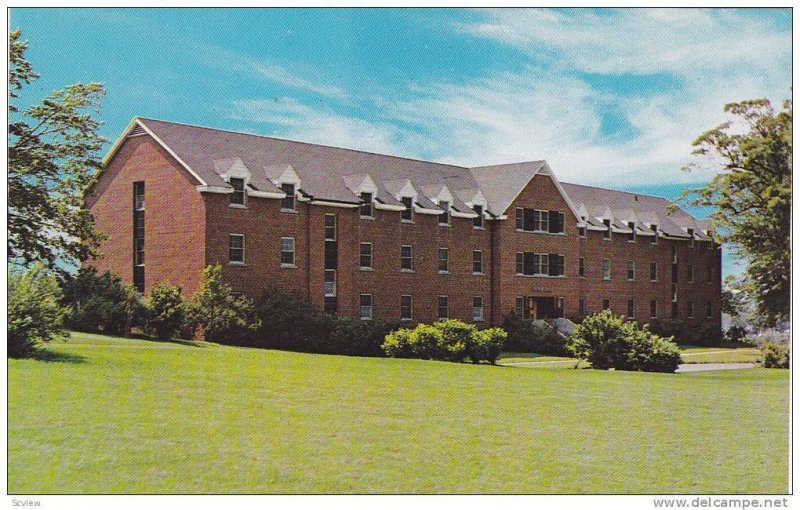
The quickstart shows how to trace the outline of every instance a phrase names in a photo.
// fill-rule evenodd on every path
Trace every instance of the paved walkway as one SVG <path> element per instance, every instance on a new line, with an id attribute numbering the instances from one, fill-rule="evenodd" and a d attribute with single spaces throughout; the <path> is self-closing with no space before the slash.
<path id="1" fill-rule="evenodd" d="M 675 373 L 698 372 L 702 371 L 723 370 L 742 369 L 753 368 L 757 366 L 756 363 L 699 363 L 695 364 L 680 364 Z"/>

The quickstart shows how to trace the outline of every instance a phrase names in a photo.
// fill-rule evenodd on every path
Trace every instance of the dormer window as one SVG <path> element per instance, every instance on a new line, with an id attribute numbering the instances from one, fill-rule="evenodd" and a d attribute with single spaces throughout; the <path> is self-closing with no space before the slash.
<path id="1" fill-rule="evenodd" d="M 603 239 L 606 240 L 610 240 L 611 238 L 611 220 L 609 219 L 605 219 L 604 218 L 603 223 L 606 227 L 603 233 Z"/>
<path id="2" fill-rule="evenodd" d="M 360 213 L 361 218 L 373 218 L 373 194 L 369 192 L 361 192 L 360 195 L 361 200 Z"/>
<path id="3" fill-rule="evenodd" d="M 291 183 L 281 183 L 281 189 L 286 195 L 282 200 L 282 204 L 281 206 L 282 210 L 291 211 L 295 211 L 295 185 Z"/>
<path id="4" fill-rule="evenodd" d="M 401 213 L 401 221 L 412 222 L 413 220 L 413 197 L 401 197 L 401 201 L 404 206 L 405 207 Z"/>
<path id="5" fill-rule="evenodd" d="M 690 247 L 694 247 L 695 244 L 694 229 L 688 227 L 687 232 L 690 238 Z"/>
<path id="6" fill-rule="evenodd" d="M 439 215 L 439 225 L 450 225 L 450 213 L 449 211 L 450 207 L 450 203 L 446 201 L 440 201 L 439 206 L 443 213 Z"/>
<path id="7" fill-rule="evenodd" d="M 651 240 L 651 244 L 655 244 L 654 245 L 658 243 L 658 228 L 656 224 L 654 224 L 650 227 L 654 234 Z"/>
<path id="8" fill-rule="evenodd" d="M 480 205 L 473 206 L 473 210 L 478 216 L 474 218 L 473 223 L 474 228 L 483 228 L 484 217 L 483 216 L 483 207 Z"/>
<path id="9" fill-rule="evenodd" d="M 628 227 L 631 231 L 628 235 L 628 241 L 631 242 L 636 242 L 636 238 L 635 223 L 633 222 L 628 222 Z"/>
<path id="10" fill-rule="evenodd" d="M 234 205 L 245 206 L 246 197 L 245 188 L 245 180 L 241 178 L 230 178 L 229 183 L 233 189 L 233 193 L 230 194 L 230 205 Z"/>

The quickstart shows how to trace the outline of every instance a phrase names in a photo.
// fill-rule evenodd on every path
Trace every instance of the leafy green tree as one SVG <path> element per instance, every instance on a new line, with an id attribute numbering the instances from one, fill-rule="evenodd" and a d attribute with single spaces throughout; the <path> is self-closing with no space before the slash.
<path id="1" fill-rule="evenodd" d="M 38 260 L 53 269 L 57 259 L 74 263 L 95 254 L 101 236 L 93 231 L 93 220 L 90 212 L 82 208 L 82 192 L 100 166 L 98 152 L 106 141 L 97 134 L 100 123 L 91 116 L 98 112 L 104 89 L 100 83 L 74 84 L 53 92 L 39 103 L 22 109 L 17 104 L 22 88 L 39 78 L 23 55 L 28 46 L 18 28 L 9 34 L 9 69 L 8 202 L 8 260 L 26 265 Z"/>
<path id="2" fill-rule="evenodd" d="M 12 267 L 8 276 L 8 318 L 7 337 L 9 357 L 24 357 L 33 354 L 40 343 L 50 341 L 53 337 L 63 334 L 62 322 L 65 311 L 60 304 L 61 292 L 56 279 L 43 265 L 36 263 L 26 270 Z"/>
<path id="3" fill-rule="evenodd" d="M 140 318 L 144 313 L 144 304 L 131 284 L 123 284 L 120 277 L 107 271 L 100 275 L 94 267 L 85 267 L 73 274 L 66 274 L 59 277 L 62 290 L 62 303 L 68 310 L 64 325 L 73 330 L 91 332 L 102 332 L 113 335 L 128 334 L 135 319 Z"/>
<path id="4" fill-rule="evenodd" d="M 169 340 L 190 329 L 191 317 L 191 306 L 181 294 L 181 288 L 167 284 L 160 284 L 155 285 L 145 302 L 147 311 L 146 329 L 156 334 L 157 338 L 164 340 Z"/>
<path id="5" fill-rule="evenodd" d="M 233 295 L 230 287 L 223 282 L 222 275 L 222 265 L 207 266 L 202 273 L 202 283 L 194 297 L 194 307 L 197 323 L 203 326 L 205 333 L 206 339 L 226 343 L 236 340 L 251 334 L 260 326 L 260 321 L 257 316 L 253 302 L 246 297 Z"/>
<path id="6" fill-rule="evenodd" d="M 685 191 L 680 199 L 692 206 L 707 206 L 715 209 L 711 216 L 718 241 L 730 243 L 739 255 L 747 261 L 747 284 L 743 289 L 753 297 L 759 313 L 769 326 L 783 319 L 788 319 L 790 302 L 790 229 L 791 207 L 792 133 L 792 101 L 787 99 L 780 111 L 776 111 L 767 99 L 757 99 L 728 104 L 724 109 L 736 118 L 739 122 L 726 122 L 700 135 L 693 143 L 698 160 L 690 164 L 687 169 L 709 164 L 721 171 L 704 187 Z"/>

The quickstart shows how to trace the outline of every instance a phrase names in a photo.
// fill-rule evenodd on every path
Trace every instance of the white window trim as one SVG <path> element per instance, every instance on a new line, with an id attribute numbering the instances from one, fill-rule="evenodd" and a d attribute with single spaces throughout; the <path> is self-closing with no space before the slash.
<path id="1" fill-rule="evenodd" d="M 359 294 L 359 316 L 360 320 L 372 320 L 374 316 L 374 298 L 373 294 Z M 364 307 L 361 303 L 361 297 L 370 295 L 369 316 L 367 317 L 362 316 L 362 311 Z"/>
<path id="2" fill-rule="evenodd" d="M 413 321 L 413 295 L 400 295 L 400 321 Z M 409 317 L 402 317 L 402 308 L 403 310 L 402 299 L 404 297 L 409 297 L 409 313 L 410 311 Z"/>
<path id="3" fill-rule="evenodd" d="M 472 266 L 473 272 L 472 270 L 472 274 L 477 276 L 480 275 L 484 275 L 485 273 L 483 269 L 484 269 L 484 263 L 483 250 L 473 250 Z M 481 265 L 481 270 L 480 272 L 476 272 L 474 271 L 475 261 L 475 253 L 480 253 Z"/>
<path id="4" fill-rule="evenodd" d="M 374 247 L 372 242 L 360 242 L 359 247 L 359 269 L 362 271 L 374 271 Z M 361 255 L 362 257 L 361 248 L 364 245 L 369 245 L 370 249 L 370 255 L 369 253 L 371 265 L 369 266 L 362 266 L 361 263 Z"/>
<path id="5" fill-rule="evenodd" d="M 297 268 L 296 261 L 297 263 L 296 256 L 296 237 L 281 237 L 280 252 L 282 258 L 283 253 L 287 253 L 283 249 L 283 241 L 290 239 L 292 240 L 292 257 L 293 263 L 284 263 L 281 259 L 280 266 L 282 268 Z"/>
<path id="6" fill-rule="evenodd" d="M 235 266 L 246 266 L 246 243 L 244 234 L 236 233 L 229 233 L 229 252 L 228 256 L 229 260 L 228 265 Z M 240 236 L 242 239 L 242 261 L 230 261 L 230 236 Z"/>
<path id="7" fill-rule="evenodd" d="M 449 296 L 445 295 L 441 295 L 437 296 L 437 316 L 439 320 L 450 318 L 449 300 Z M 440 312 L 439 314 L 440 308 L 439 299 L 442 299 L 440 298 L 445 298 L 447 302 L 446 305 L 446 313 L 444 317 L 441 317 Z"/>
<path id="8" fill-rule="evenodd" d="M 473 322 L 485 322 L 485 304 L 484 300 L 482 296 L 473 296 L 472 319 Z M 474 299 L 480 299 L 481 306 L 476 308 L 475 303 Z M 480 316 L 476 317 L 475 312 L 479 307 L 480 311 Z"/>
<path id="9" fill-rule="evenodd" d="M 634 261 L 630 261 L 628 262 L 627 275 L 627 280 L 630 281 L 635 281 L 636 279 L 636 262 Z M 631 267 L 630 264 L 633 263 L 633 277 L 630 276 Z"/>
<path id="10" fill-rule="evenodd" d="M 602 280 L 605 281 L 611 281 L 612 277 L 612 274 L 611 259 L 603 259 L 602 268 Z M 608 262 L 608 277 L 606 277 L 605 264 L 605 262 Z"/>
<path id="11" fill-rule="evenodd" d="M 629 319 L 633 319 L 635 318 L 636 310 L 636 300 L 634 299 L 628 299 L 627 303 L 626 304 L 626 318 Z M 633 315 L 629 314 L 629 306 L 632 301 L 633 303 Z"/>

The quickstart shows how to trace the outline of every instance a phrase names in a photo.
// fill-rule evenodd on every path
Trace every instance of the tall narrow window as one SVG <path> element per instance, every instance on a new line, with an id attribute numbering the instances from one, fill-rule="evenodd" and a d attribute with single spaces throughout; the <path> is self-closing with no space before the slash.
<path id="1" fill-rule="evenodd" d="M 473 219 L 473 224 L 474 228 L 483 228 L 484 221 L 483 212 L 483 207 L 480 205 L 473 206 L 473 210 L 477 215 L 477 217 Z"/>
<path id="2" fill-rule="evenodd" d="M 635 300 L 633 299 L 628 299 L 627 304 L 627 318 L 632 319 L 635 317 Z"/>
<path id="3" fill-rule="evenodd" d="M 361 218 L 373 218 L 373 194 L 368 192 L 362 192 L 360 195 L 361 200 L 360 213 Z"/>
<path id="4" fill-rule="evenodd" d="M 634 281 L 635 279 L 635 272 L 636 274 L 635 265 L 635 261 L 631 260 L 629 262 L 628 260 L 627 271 L 627 277 L 629 281 Z"/>
<path id="5" fill-rule="evenodd" d="M 484 321 L 484 313 L 483 298 L 476 295 L 473 299 L 473 321 Z"/>
<path id="6" fill-rule="evenodd" d="M 402 245 L 401 248 L 401 270 L 408 271 L 413 271 L 412 254 L 412 246 L 408 245 Z"/>
<path id="7" fill-rule="evenodd" d="M 713 316 L 713 306 L 712 301 L 707 301 L 706 304 L 706 318 L 711 319 Z"/>
<path id="8" fill-rule="evenodd" d="M 516 229 L 519 230 L 524 230 L 525 223 L 524 222 L 524 211 L 526 211 L 522 208 L 516 208 L 515 211 L 515 217 Z"/>
<path id="9" fill-rule="evenodd" d="M 535 265 L 534 274 L 537 275 L 541 275 L 545 276 L 550 274 L 550 254 L 534 254 Z"/>
<path id="10" fill-rule="evenodd" d="M 632 231 L 627 234 L 628 238 L 628 242 L 636 242 L 636 236 L 635 223 L 633 222 L 628 222 L 628 228 Z"/>
<path id="11" fill-rule="evenodd" d="M 281 189 L 286 195 L 282 200 L 282 210 L 291 211 L 295 211 L 295 193 L 296 195 L 295 185 L 290 183 L 281 183 Z"/>
<path id="12" fill-rule="evenodd" d="M 473 274 L 483 274 L 483 250 L 473 250 Z"/>
<path id="13" fill-rule="evenodd" d="M 550 232 L 550 215 L 549 211 L 542 211 L 536 210 L 533 212 L 534 216 L 534 225 L 535 223 L 534 231 L 541 232 Z"/>
<path id="14" fill-rule="evenodd" d="M 449 250 L 446 248 L 439 248 L 438 253 L 438 269 L 439 273 L 445 273 L 449 272 Z"/>
<path id="15" fill-rule="evenodd" d="M 654 245 L 658 243 L 658 226 L 654 224 L 650 227 L 654 235 L 651 238 L 651 244 L 655 244 Z"/>
<path id="16" fill-rule="evenodd" d="M 609 310 L 610 308 L 610 300 L 608 299 L 603 299 L 602 302 L 602 309 L 605 310 Z"/>
<path id="17" fill-rule="evenodd" d="M 440 201 L 439 206 L 442 212 L 439 216 L 439 225 L 450 225 L 450 203 L 446 201 Z"/>
<path id="18" fill-rule="evenodd" d="M 677 290 L 677 286 L 676 284 L 672 284 L 671 287 L 671 294 L 672 298 L 671 298 L 673 302 L 677 302 L 678 298 Z"/>
<path id="19" fill-rule="evenodd" d="M 412 320 L 412 295 L 400 295 L 400 320 Z"/>
<path id="20" fill-rule="evenodd" d="M 520 275 L 524 274 L 524 253 L 522 252 L 517 252 L 516 255 L 516 275 Z"/>
<path id="21" fill-rule="evenodd" d="M 602 270 L 603 280 L 611 280 L 611 263 L 610 259 L 603 259 L 602 264 Z"/>
<path id="22" fill-rule="evenodd" d="M 658 281 L 658 273 L 657 262 L 651 262 L 650 265 L 650 282 L 654 282 Z"/>
<path id="23" fill-rule="evenodd" d="M 610 240 L 611 238 L 611 220 L 609 219 L 604 219 L 603 222 L 605 226 L 605 229 L 603 233 L 603 239 L 606 240 Z"/>
<path id="24" fill-rule="evenodd" d="M 373 250 L 373 243 L 363 242 L 360 245 L 360 269 L 364 270 L 368 270 L 373 268 L 372 254 Z"/>
<path id="25" fill-rule="evenodd" d="M 650 304 L 650 318 L 657 318 L 657 300 L 655 299 L 651 299 Z"/>
<path id="26" fill-rule="evenodd" d="M 584 238 L 586 237 L 586 227 L 582 225 L 578 227 L 578 231 L 579 237 Z"/>
<path id="27" fill-rule="evenodd" d="M 337 296 L 337 271 L 334 269 L 325 269 L 324 272 L 324 291 L 325 297 L 333 297 Z"/>
<path id="28" fill-rule="evenodd" d="M 525 305 L 525 297 L 521 296 L 517 296 L 515 299 L 515 312 L 519 317 L 523 318 L 527 318 L 526 310 Z"/>
<path id="29" fill-rule="evenodd" d="M 373 298 L 372 294 L 360 294 L 360 320 L 369 320 L 373 318 Z"/>
<path id="30" fill-rule="evenodd" d="M 579 298 L 578 303 L 578 309 L 579 307 L 578 315 L 581 317 L 585 316 L 586 314 L 585 298 Z"/>
<path id="31" fill-rule="evenodd" d="M 229 234 L 229 264 L 244 264 L 244 235 L 238 234 Z"/>
<path id="32" fill-rule="evenodd" d="M 133 221 L 134 225 L 133 232 L 133 282 L 137 292 L 144 293 L 145 287 L 145 213 L 144 209 L 145 203 L 144 181 L 133 182 Z"/>
<path id="33" fill-rule="evenodd" d="M 295 238 L 291 237 L 281 237 L 281 266 L 288 267 L 295 267 Z"/>
<path id="34" fill-rule="evenodd" d="M 324 269 L 329 269 L 334 270 L 338 268 L 338 253 L 337 230 L 337 219 L 336 215 L 330 214 L 326 214 L 324 218 L 324 237 L 325 241 L 324 248 Z"/>
<path id="35" fill-rule="evenodd" d="M 246 203 L 245 183 L 244 179 L 238 178 L 230 178 L 229 182 L 234 191 L 230 195 L 230 205 L 239 205 L 243 206 L 247 204 Z"/>
<path id="36" fill-rule="evenodd" d="M 412 222 L 413 220 L 413 197 L 401 197 L 401 201 L 405 208 L 401 212 L 401 221 Z"/>
<path id="37" fill-rule="evenodd" d="M 585 277 L 585 261 L 584 257 L 580 257 L 579 260 L 579 277 Z"/>
<path id="38" fill-rule="evenodd" d="M 692 264 L 688 264 L 687 267 L 687 281 L 691 283 L 694 281 L 694 277 L 693 266 Z"/>
<path id="39" fill-rule="evenodd" d="M 449 300 L 448 296 L 438 296 L 437 302 L 438 308 L 438 319 L 445 319 L 449 317 Z"/>
<path id="40" fill-rule="evenodd" d="M 326 241 L 337 241 L 337 219 L 335 215 L 331 214 L 326 214 L 325 216 L 324 237 Z"/>

